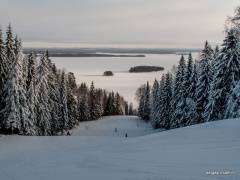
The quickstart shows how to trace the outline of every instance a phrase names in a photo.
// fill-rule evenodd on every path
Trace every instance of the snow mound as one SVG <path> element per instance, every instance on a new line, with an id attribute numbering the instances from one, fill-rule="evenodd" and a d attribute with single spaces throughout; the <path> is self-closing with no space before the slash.
<path id="1" fill-rule="evenodd" d="M 32 179 L 36 180 L 49 179 L 67 180 L 65 179 L 77 180 L 81 179 L 88 180 L 102 179 L 107 180 L 173 180 L 177 179 L 181 180 L 194 179 L 198 180 L 207 179 L 240 179 L 240 165 L 239 161 L 240 157 L 240 119 L 225 120 L 206 123 L 158 133 L 154 133 L 150 126 L 136 117 L 118 116 L 114 117 L 104 117 L 98 121 L 85 122 L 72 131 L 72 136 L 40 137 L 8 136 L 0 139 L 0 179 L 7 180 L 17 179 L 20 180 Z M 123 137 L 126 132 L 129 134 L 129 138 Z M 113 131 L 116 125 L 118 132 Z"/>

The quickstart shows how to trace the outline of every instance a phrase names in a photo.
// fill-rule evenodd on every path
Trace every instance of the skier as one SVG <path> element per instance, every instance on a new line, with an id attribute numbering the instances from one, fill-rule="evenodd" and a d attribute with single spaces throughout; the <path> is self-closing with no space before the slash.
<path id="1" fill-rule="evenodd" d="M 68 130 L 67 135 L 68 136 L 70 136 L 70 132 Z"/>
<path id="2" fill-rule="evenodd" d="M 127 139 L 128 136 L 126 132 L 125 136 Z"/>
<path id="3" fill-rule="evenodd" d="M 115 132 L 117 132 L 117 128 L 115 126 Z"/>

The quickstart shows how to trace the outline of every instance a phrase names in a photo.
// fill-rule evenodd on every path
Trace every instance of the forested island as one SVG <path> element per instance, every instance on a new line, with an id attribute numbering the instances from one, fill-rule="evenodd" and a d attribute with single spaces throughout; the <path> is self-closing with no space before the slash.
<path id="1" fill-rule="evenodd" d="M 132 68 L 128 71 L 131 73 L 135 73 L 148 72 L 158 71 L 162 71 L 165 69 L 163 67 L 153 66 L 138 66 L 134 67 L 130 67 Z"/>

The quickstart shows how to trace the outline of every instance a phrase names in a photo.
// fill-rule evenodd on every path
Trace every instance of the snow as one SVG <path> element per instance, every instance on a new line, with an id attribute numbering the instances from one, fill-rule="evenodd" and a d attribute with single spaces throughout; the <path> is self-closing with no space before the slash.
<path id="1" fill-rule="evenodd" d="M 146 57 L 51 57 L 52 62 L 55 63 L 58 68 L 65 68 L 69 71 L 74 73 L 78 84 L 82 82 L 86 82 L 89 88 L 93 80 L 96 88 L 102 88 L 107 89 L 110 91 L 119 92 L 119 94 L 124 96 L 127 101 L 132 102 L 135 108 L 137 107 L 137 103 L 134 99 L 136 90 L 140 85 L 145 84 L 149 81 L 151 87 L 155 79 L 160 80 L 162 75 L 166 73 L 171 70 L 173 65 L 177 65 L 180 59 L 181 55 L 169 54 L 146 54 Z M 131 67 L 140 66 L 142 65 L 157 66 L 164 67 L 164 71 L 155 72 L 147 73 L 130 73 L 128 72 Z M 103 76 L 104 71 L 112 71 L 114 74 L 114 76 Z M 199 53 L 193 53 L 193 58 L 197 57 Z"/>
<path id="2" fill-rule="evenodd" d="M 80 123 L 80 126 L 71 131 L 71 136 L 40 137 L 11 135 L 0 136 L 0 180 L 33 180 L 51 179 L 64 180 L 68 179 L 73 180 L 80 180 L 78 179 L 91 180 L 99 179 L 108 180 L 165 180 L 178 179 L 180 180 L 193 179 L 199 180 L 204 179 L 240 179 L 240 137 L 240 126 L 239 119 L 226 120 L 211 122 L 157 133 L 149 127 L 151 126 L 145 123 L 137 117 L 133 116 L 115 116 L 111 117 L 104 117 L 97 121 L 86 122 Z M 227 171 L 234 172 L 234 175 L 205 175 L 209 171 Z M 125 133 L 128 133 L 128 138 L 125 138 Z M 118 131 L 114 132 L 115 126 Z"/>

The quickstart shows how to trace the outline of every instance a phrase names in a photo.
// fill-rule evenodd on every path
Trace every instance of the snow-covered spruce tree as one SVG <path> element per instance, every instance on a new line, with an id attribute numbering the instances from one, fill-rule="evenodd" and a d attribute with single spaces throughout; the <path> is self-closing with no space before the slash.
<path id="1" fill-rule="evenodd" d="M 37 121 L 38 135 L 43 136 L 47 136 L 51 135 L 51 111 L 52 107 L 50 107 L 49 100 L 50 99 L 49 94 L 49 90 L 48 77 L 49 73 L 48 60 L 46 54 L 47 53 L 44 53 L 41 58 L 40 61 L 40 63 L 37 69 L 37 86 L 39 91 L 38 92 L 38 106 L 37 104 L 38 114 Z"/>
<path id="2" fill-rule="evenodd" d="M 60 128 L 62 132 L 62 133 L 69 128 L 68 125 L 69 118 L 68 115 L 67 98 L 67 78 L 64 70 L 63 69 L 61 77 L 60 92 L 60 99 L 59 106 L 60 104 L 59 116 L 59 120 Z"/>
<path id="3" fill-rule="evenodd" d="M 77 104 L 77 97 L 74 92 L 74 91 L 76 92 L 77 87 L 74 75 L 73 73 L 68 73 L 67 94 L 67 99 L 68 115 L 68 119 L 69 119 L 68 123 L 68 127 L 71 129 L 77 125 L 78 125 L 79 118 L 79 114 Z"/>
<path id="4" fill-rule="evenodd" d="M 208 103 L 205 110 L 204 117 L 206 121 L 217 120 L 228 118 L 225 114 L 231 115 L 226 110 L 228 106 L 228 94 L 230 94 L 232 89 L 235 88 L 235 84 L 240 80 L 240 66 L 239 35 L 239 31 L 235 29 L 231 29 L 227 34 L 223 44 L 219 55 L 215 61 L 214 68 L 214 77 L 211 86 L 211 91 L 209 98 Z"/>
<path id="5" fill-rule="evenodd" d="M 79 121 L 89 121 L 90 117 L 89 110 L 88 95 L 89 94 L 83 94 L 81 97 L 81 99 L 79 99 Z"/>
<path id="6" fill-rule="evenodd" d="M 165 74 L 163 74 L 161 80 L 159 84 L 158 97 L 157 96 L 158 108 L 156 114 L 156 119 L 158 119 L 156 126 L 156 130 L 158 128 L 164 128 L 160 125 L 166 124 L 163 122 L 164 116 L 163 118 L 164 114 L 164 103 L 163 105 L 164 101 L 165 85 Z"/>
<path id="7" fill-rule="evenodd" d="M 6 50 L 7 62 L 7 66 L 6 67 L 8 72 L 10 70 L 11 66 L 11 65 L 15 60 L 14 44 L 14 40 L 13 35 L 11 24 L 9 24 L 9 26 L 7 28 L 6 37 L 7 35 L 6 40 Z"/>
<path id="8" fill-rule="evenodd" d="M 170 130 L 171 122 L 171 109 L 172 91 L 172 77 L 170 73 L 168 72 L 165 76 L 165 78 L 163 86 L 164 86 L 163 88 L 164 92 L 162 92 L 161 105 L 162 106 L 161 119 L 160 127 L 168 130 L 169 128 Z"/>
<path id="9" fill-rule="evenodd" d="M 3 125 L 4 129 L 8 132 L 21 133 L 28 135 L 33 135 L 35 134 L 34 130 L 34 126 L 32 122 L 29 118 L 29 109 L 27 105 L 26 92 L 22 85 L 23 81 L 22 76 L 22 66 L 23 56 L 21 42 L 18 38 L 16 38 L 15 47 L 14 46 L 15 50 L 16 53 L 14 61 L 12 62 L 12 66 L 11 70 L 8 75 L 7 80 L 5 87 L 5 91 L 7 92 L 7 95 L 5 99 L 6 106 L 3 110 Z"/>
<path id="10" fill-rule="evenodd" d="M 206 40 L 205 46 L 202 52 L 200 62 L 200 66 L 198 78 L 196 93 L 197 113 L 198 114 L 197 123 L 201 123 L 206 121 L 206 119 L 204 117 L 204 112 L 207 105 L 209 101 L 210 87 L 210 83 L 211 85 L 213 76 L 212 78 L 213 73 L 212 70 L 211 63 L 213 59 L 213 52 L 211 47 L 208 43 Z"/>
<path id="11" fill-rule="evenodd" d="M 214 50 L 213 58 L 216 59 L 218 57 L 219 53 L 219 46 L 217 44 Z"/>
<path id="12" fill-rule="evenodd" d="M 138 108 L 138 113 L 137 111 L 138 116 L 142 118 L 143 120 L 143 117 L 144 113 L 143 115 L 144 107 L 144 96 L 146 88 L 146 84 L 142 85 L 137 89 L 136 94 L 136 99 L 137 99 L 139 103 Z"/>
<path id="13" fill-rule="evenodd" d="M 106 116 L 112 115 L 113 109 L 113 102 L 112 93 L 109 92 L 107 100 L 106 105 L 104 109 L 105 109 L 104 114 Z"/>
<path id="14" fill-rule="evenodd" d="M 147 82 L 146 89 L 144 95 L 144 103 L 143 114 L 143 118 L 145 121 L 149 121 L 150 119 L 151 112 L 151 108 L 150 101 L 151 103 L 150 94 L 150 89 L 149 82 Z"/>
<path id="15" fill-rule="evenodd" d="M 90 88 L 89 96 L 90 100 L 90 120 L 95 120 L 99 118 L 100 116 L 100 109 L 99 104 L 97 100 L 96 93 L 93 81 Z"/>
<path id="16" fill-rule="evenodd" d="M 59 90 L 60 84 L 58 77 L 59 79 L 59 74 L 58 74 L 55 66 L 52 62 L 50 58 L 49 59 L 48 51 L 46 51 L 47 64 L 48 68 L 48 72 L 49 72 L 47 77 L 48 77 L 49 96 L 49 105 L 51 109 L 50 111 L 51 121 L 51 133 L 52 135 L 56 135 L 61 129 L 60 130 L 59 117 L 59 109 L 60 89 Z"/>
<path id="17" fill-rule="evenodd" d="M 0 113 L 1 111 L 4 107 L 5 106 L 4 103 L 4 85 L 5 87 L 8 72 L 7 67 L 7 63 L 6 50 L 4 44 L 3 36 L 1 26 L 0 27 Z M 1 127 L 2 121 L 1 114 L 0 117 L 0 129 Z"/>
<path id="18" fill-rule="evenodd" d="M 227 101 L 225 113 L 225 119 L 235 118 L 239 118 L 240 116 L 240 80 L 234 83 L 237 83 L 235 84 L 233 89 L 231 89 L 231 91 L 227 96 Z"/>
<path id="19" fill-rule="evenodd" d="M 103 115 L 103 108 L 104 110 L 103 105 L 103 93 L 102 89 L 97 89 L 96 91 L 97 101 L 99 105 L 100 117 Z"/>
<path id="20" fill-rule="evenodd" d="M 129 115 L 129 108 L 128 103 L 129 102 L 125 101 L 125 105 L 124 112 L 125 115 Z"/>
<path id="21" fill-rule="evenodd" d="M 186 104 L 185 102 L 186 98 L 185 95 L 186 87 L 185 83 L 186 83 L 185 79 L 186 69 L 186 65 L 185 60 L 183 55 L 182 55 L 178 65 L 177 70 L 176 78 L 174 83 L 173 92 L 173 97 L 171 103 L 172 112 L 171 116 L 171 128 L 176 128 L 181 127 L 186 125 L 186 115 L 184 111 L 184 108 Z"/>
<path id="22" fill-rule="evenodd" d="M 159 105 L 158 100 L 158 96 L 159 84 L 157 80 L 155 79 L 152 89 L 152 94 L 151 109 L 151 123 L 153 127 L 153 128 L 157 128 L 158 116 L 158 107 Z"/>
<path id="23" fill-rule="evenodd" d="M 133 115 L 133 103 L 130 103 L 129 106 L 129 115 Z"/>
<path id="24" fill-rule="evenodd" d="M 115 100 L 116 98 L 116 114 L 114 115 L 123 115 L 123 113 L 121 103 L 121 99 L 119 94 L 117 91 L 116 95 Z"/>
<path id="25" fill-rule="evenodd" d="M 38 96 L 39 90 L 37 85 L 36 87 L 36 75 L 37 63 L 35 55 L 31 52 L 28 58 L 28 66 L 26 86 L 27 100 L 29 107 L 29 119 L 33 122 L 35 129 L 35 134 L 33 135 L 37 135 L 37 130 L 38 130 L 36 126 L 37 124 L 37 114 Z"/>
<path id="26" fill-rule="evenodd" d="M 67 98 L 68 114 L 68 127 L 71 129 L 79 124 L 78 122 L 79 120 L 79 115 L 77 103 L 77 99 L 75 95 L 73 93 L 71 88 L 69 86 L 67 89 Z"/>
<path id="27" fill-rule="evenodd" d="M 187 67 L 185 76 L 184 81 L 185 79 L 184 85 L 185 83 L 185 89 L 184 91 L 185 103 L 184 111 L 186 122 L 185 126 L 186 125 L 191 125 L 196 124 L 197 117 L 196 106 L 195 96 L 197 81 L 197 68 L 195 63 L 194 65 L 193 59 L 191 53 L 190 53 L 188 57 Z"/>

